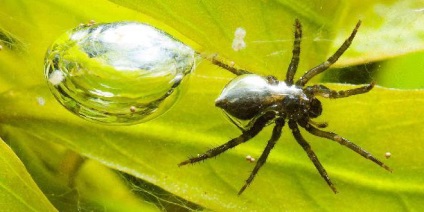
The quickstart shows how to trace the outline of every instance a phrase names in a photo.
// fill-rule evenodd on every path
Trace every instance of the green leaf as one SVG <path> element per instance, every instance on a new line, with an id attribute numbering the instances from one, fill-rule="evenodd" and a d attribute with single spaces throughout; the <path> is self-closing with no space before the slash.
<path id="1" fill-rule="evenodd" d="M 236 194 L 255 165 L 245 161 L 246 154 L 258 158 L 270 136 L 271 129 L 267 128 L 251 141 L 201 164 L 178 168 L 177 164 L 191 155 L 195 155 L 226 142 L 241 133 L 214 106 L 214 101 L 222 89 L 234 76 L 206 61 L 202 62 L 192 77 L 187 92 L 173 109 L 160 118 L 140 125 L 128 127 L 105 126 L 85 121 L 73 115 L 56 102 L 48 90 L 42 71 L 44 53 L 50 44 L 63 32 L 92 19 L 101 22 L 136 20 L 149 23 L 172 34 L 202 53 L 214 53 L 256 73 L 283 76 L 291 55 L 294 19 L 299 17 L 304 27 L 304 35 L 299 74 L 325 60 L 350 33 L 358 19 L 363 19 L 363 24 L 351 47 L 336 65 L 341 66 L 380 60 L 423 49 L 423 29 L 418 24 L 422 13 L 419 4 L 413 1 L 391 2 L 382 1 L 362 2 L 330 1 L 196 1 L 107 1 L 101 0 L 78 2 L 60 1 L 9 1 L 2 2 L 0 30 L 8 39 L 1 37 L 0 66 L 0 115 L 1 135 L 6 141 L 19 140 L 25 148 L 38 150 L 58 169 L 57 149 L 30 146 L 40 144 L 61 145 L 109 167 L 138 177 L 205 208 L 217 211 L 288 210 L 377 210 L 381 211 L 422 210 L 421 201 L 424 197 L 422 175 L 424 155 L 420 154 L 424 108 L 423 91 L 400 90 L 377 88 L 366 94 L 344 99 L 324 101 L 324 114 L 318 120 L 330 122 L 329 130 L 334 131 L 356 143 L 381 159 L 386 152 L 391 152 L 392 158 L 383 161 L 395 170 L 389 173 L 338 144 L 303 133 L 312 146 L 340 192 L 335 196 L 319 175 L 306 155 L 293 139 L 286 127 L 282 137 L 253 183 L 241 197 Z M 114 201 L 98 185 L 119 186 L 120 192 L 125 188 L 110 176 L 99 179 L 106 173 L 96 168 L 83 169 L 82 182 L 91 182 L 89 176 L 100 176 L 94 189 L 78 189 L 96 204 L 105 206 Z M 245 27 L 247 48 L 239 52 L 232 51 L 231 45 L 236 27 Z M 22 132 L 43 142 L 26 144 Z M 348 89 L 353 87 L 329 84 L 334 89 Z M 44 184 L 60 184 L 59 180 L 49 179 Z M 5 46 L 6 42 L 15 42 L 15 48 Z M 398 19 L 399 14 L 404 14 L 406 18 Z M 45 104 L 40 104 L 39 99 L 45 100 Z M 129 194 L 131 205 L 134 197 Z"/>
<path id="2" fill-rule="evenodd" d="M 75 211 L 79 209 L 99 211 L 99 210 L 116 211 L 157 211 L 157 207 L 139 197 L 131 191 L 127 181 L 125 181 L 114 171 L 102 165 L 95 161 L 83 158 L 75 152 L 65 149 L 60 144 L 56 144 L 47 139 L 40 138 L 37 133 L 27 132 L 16 127 L 3 125 L 0 132 L 4 135 L 8 142 L 25 165 L 28 171 L 32 176 L 34 180 L 51 203 L 60 211 Z"/>
<path id="3" fill-rule="evenodd" d="M 246 155 L 252 155 L 257 159 L 270 135 L 270 129 L 266 130 L 250 142 L 227 152 L 216 159 L 197 165 L 178 168 L 176 164 L 191 155 L 203 152 L 209 148 L 223 143 L 241 133 L 227 121 L 213 105 L 213 100 L 219 90 L 228 79 L 204 78 L 196 74 L 192 80 L 191 89 L 174 109 L 163 117 L 139 126 L 127 127 L 109 127 L 90 123 L 73 116 L 52 99 L 45 87 L 36 88 L 5 94 L 0 98 L 0 102 L 8 102 L 1 106 L 0 117 L 11 125 L 21 128 L 44 139 L 54 140 L 88 157 L 114 168 L 147 180 L 177 195 L 214 210 L 243 209 L 251 210 L 265 208 L 272 210 L 295 209 L 301 205 L 305 208 L 319 207 L 325 209 L 350 206 L 351 209 L 377 209 L 388 201 L 392 203 L 387 208 L 401 209 L 403 204 L 414 206 L 419 205 L 418 197 L 423 197 L 423 181 L 419 173 L 422 158 L 412 146 L 419 143 L 420 137 L 410 135 L 422 133 L 423 107 L 417 107 L 417 103 L 424 102 L 422 91 L 400 91 L 377 88 L 368 94 L 339 100 L 324 101 L 324 115 L 320 120 L 329 121 L 330 129 L 338 132 L 381 158 L 387 150 L 394 155 L 387 162 L 395 171 L 391 174 L 348 150 L 333 142 L 306 135 L 341 193 L 334 196 L 319 176 L 305 154 L 296 144 L 287 130 L 252 186 L 240 197 L 235 195 L 254 166 L 244 160 Z M 38 96 L 46 97 L 46 105 L 40 107 L 34 99 Z M 331 86 L 337 88 L 350 88 L 350 86 Z M 363 198 L 360 204 L 354 204 L 359 198 Z M 285 204 L 276 204 L 282 200 Z M 344 201 L 337 201 L 340 197 Z"/>
<path id="4" fill-rule="evenodd" d="M 404 56 L 395 58 L 391 60 L 386 61 L 382 63 L 382 70 L 377 73 L 376 79 L 380 85 L 389 87 L 398 88 L 403 88 L 412 89 L 417 88 L 424 89 L 424 72 L 421 70 L 424 70 L 424 63 L 421 62 L 424 61 L 424 52 L 419 52 L 417 53 L 409 54 Z"/>
<path id="5" fill-rule="evenodd" d="M 396 1 L 384 1 L 386 0 L 372 1 L 361 0 L 359 1 L 349 1 L 346 6 L 344 16 L 338 19 L 339 23 L 343 26 L 349 23 L 352 24 L 356 22 L 356 19 L 362 19 L 363 25 L 359 33 L 363 36 L 358 36 L 355 40 L 355 45 L 352 46 L 352 51 L 347 52 L 342 60 L 347 64 L 355 64 L 368 62 L 382 60 L 414 52 L 423 51 L 424 45 L 424 26 L 418 20 L 424 19 L 423 7 L 422 2 L 416 0 Z M 338 37 L 337 42 L 342 42 L 342 38 Z"/>
<path id="6" fill-rule="evenodd" d="M 0 138 L 0 169 L 2 174 L 0 174 L 0 205 L 2 205 L 2 210 L 7 211 L 57 211 L 50 203 L 46 197 L 37 186 L 37 185 L 33 180 L 23 164 L 10 148 Z"/>
<path id="7" fill-rule="evenodd" d="M 334 52 L 350 34 L 358 20 L 362 20 L 362 25 L 351 47 L 335 65 L 337 67 L 383 60 L 412 52 L 424 50 L 424 27 L 419 20 L 423 19 L 422 3 L 416 0 L 396 1 L 377 0 L 369 1 L 344 1 L 338 0 L 324 1 L 305 0 L 307 1 L 285 0 L 259 1 L 199 1 L 195 0 L 163 2 L 159 1 L 119 0 L 109 0 L 116 3 L 141 12 L 163 22 L 174 28 L 202 46 L 202 51 L 217 53 L 236 62 L 236 64 L 262 74 L 282 75 L 281 71 L 287 67 L 292 47 L 294 18 L 299 18 L 303 26 L 302 52 L 300 70 L 306 70 L 323 61 Z M 231 45 L 236 27 L 244 27 L 247 32 L 246 38 L 247 46 L 245 50 L 238 52 L 232 50 Z"/>

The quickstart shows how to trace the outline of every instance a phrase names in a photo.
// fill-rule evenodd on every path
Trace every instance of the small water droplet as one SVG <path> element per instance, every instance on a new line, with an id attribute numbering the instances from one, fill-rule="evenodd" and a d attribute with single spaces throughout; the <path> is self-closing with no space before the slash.
<path id="1" fill-rule="evenodd" d="M 187 76 L 195 67 L 196 54 L 194 50 L 162 31 L 148 25 L 134 22 L 116 22 L 112 23 L 81 25 L 58 38 L 47 52 L 45 60 L 45 75 L 52 92 L 59 102 L 66 108 L 82 118 L 102 123 L 128 125 L 147 121 L 164 113 L 174 104 L 181 92 L 181 85 L 187 80 Z"/>
<path id="2" fill-rule="evenodd" d="M 251 163 L 255 162 L 255 158 L 251 157 L 253 156 L 247 155 L 245 159 L 247 159 L 245 160 Z"/>
<path id="3" fill-rule="evenodd" d="M 38 104 L 41 106 L 44 106 L 45 104 L 45 99 L 43 97 L 39 96 L 36 98 Z"/>
<path id="4" fill-rule="evenodd" d="M 240 27 L 236 29 L 234 36 L 235 36 L 233 40 L 232 47 L 234 51 L 239 51 L 245 48 L 246 48 L 246 44 L 244 40 L 244 38 L 246 35 L 246 30 Z"/>

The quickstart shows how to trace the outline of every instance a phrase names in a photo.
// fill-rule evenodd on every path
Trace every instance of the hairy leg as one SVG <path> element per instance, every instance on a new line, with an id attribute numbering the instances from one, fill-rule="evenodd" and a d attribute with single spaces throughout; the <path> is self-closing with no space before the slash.
<path id="1" fill-rule="evenodd" d="M 231 72 L 236 75 L 250 74 L 252 73 L 246 70 L 236 68 L 230 65 L 224 63 L 218 60 L 215 55 L 211 58 L 207 60 L 209 60 L 215 65 L 216 65 Z"/>
<path id="2" fill-rule="evenodd" d="M 318 122 L 311 120 L 309 120 L 308 123 L 313 125 L 319 128 L 325 128 L 329 125 L 328 124 L 327 122 Z"/>
<path id="3" fill-rule="evenodd" d="M 251 128 L 243 132 L 239 137 L 232 139 L 226 143 L 217 147 L 211 149 L 202 154 L 198 155 L 199 156 L 189 158 L 189 159 L 178 164 L 178 166 L 182 166 L 187 164 L 191 164 L 202 161 L 209 158 L 216 156 L 224 152 L 229 149 L 234 147 L 242 143 L 246 142 L 255 136 L 266 126 L 267 122 L 275 117 L 275 115 L 272 111 L 272 113 L 267 113 L 258 118 Z"/>
<path id="4" fill-rule="evenodd" d="M 334 193 L 337 193 L 337 190 L 328 175 L 325 169 L 320 162 L 309 144 L 303 137 L 300 133 L 299 129 L 295 120 L 289 120 L 289 126 L 296 140 L 301 146 L 307 154 L 310 159 L 313 163 L 323 179 L 325 180 Z"/>
<path id="5" fill-rule="evenodd" d="M 324 62 L 306 72 L 296 83 L 296 85 L 300 86 L 304 86 L 308 81 L 316 75 L 321 73 L 326 70 L 333 64 L 337 61 L 340 56 L 347 50 L 355 36 L 359 27 L 361 23 L 359 20 L 355 27 L 348 39 L 347 38 L 344 42 L 335 53 Z"/>
<path id="6" fill-rule="evenodd" d="M 255 177 L 257 173 L 266 161 L 268 156 L 278 140 L 280 138 L 282 129 L 284 125 L 284 119 L 277 119 L 276 122 L 275 126 L 274 126 L 272 135 L 266 147 L 257 162 L 254 168 L 249 177 L 244 185 L 238 193 L 240 195 L 242 194 L 245 189 L 249 186 Z"/>
<path id="7" fill-rule="evenodd" d="M 372 82 L 368 85 L 352 89 L 340 91 L 332 90 L 322 85 L 317 85 L 309 86 L 305 88 L 305 92 L 310 93 L 315 96 L 315 95 L 319 95 L 323 97 L 330 98 L 341 98 L 348 97 L 354 95 L 366 93 L 370 91 L 374 86 L 376 82 Z"/>
<path id="8" fill-rule="evenodd" d="M 327 132 L 316 128 L 311 125 L 304 125 L 306 126 L 301 126 L 303 127 L 309 132 L 314 135 L 338 142 L 340 144 L 345 146 L 359 154 L 365 158 L 370 160 L 377 164 L 378 165 L 391 172 L 392 172 L 392 170 L 382 162 L 373 156 L 368 152 L 357 145 L 342 137 L 332 132 Z"/>
<path id="9" fill-rule="evenodd" d="M 292 54 L 292 58 L 286 74 L 286 81 L 285 79 L 286 84 L 290 86 L 291 85 L 293 84 L 293 78 L 295 74 L 298 67 L 299 62 L 300 50 L 300 46 L 302 35 L 302 30 L 300 21 L 297 18 L 295 21 L 294 27 L 295 25 L 295 38 L 294 40 Z"/>

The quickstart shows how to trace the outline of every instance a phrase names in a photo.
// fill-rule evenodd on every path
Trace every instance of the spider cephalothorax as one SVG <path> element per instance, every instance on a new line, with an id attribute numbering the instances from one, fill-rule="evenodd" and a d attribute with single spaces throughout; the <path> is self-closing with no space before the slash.
<path id="1" fill-rule="evenodd" d="M 306 72 L 298 81 L 294 82 L 293 78 L 299 62 L 300 44 L 302 34 L 300 22 L 296 19 L 295 24 L 295 36 L 292 59 L 287 72 L 285 81 L 280 81 L 272 76 L 260 76 L 245 70 L 235 68 L 213 59 L 213 63 L 238 75 L 224 89 L 216 101 L 216 106 L 220 107 L 242 131 L 241 135 L 220 146 L 211 149 L 204 153 L 180 163 L 179 166 L 194 163 L 219 155 L 225 151 L 249 140 L 258 134 L 268 124 L 275 123 L 272 135 L 265 149 L 257 162 L 255 167 L 244 185 L 239 192 L 240 195 L 253 180 L 256 174 L 265 162 L 270 152 L 280 137 L 283 126 L 287 121 L 294 137 L 307 154 L 321 175 L 333 191 L 337 193 L 336 189 L 309 144 L 300 133 L 298 125 L 314 135 L 329 139 L 347 147 L 389 171 L 392 170 L 362 148 L 335 133 L 318 129 L 328 126 L 324 123 L 318 123 L 311 120 L 321 115 L 322 109 L 321 102 L 315 97 L 320 96 L 326 98 L 341 98 L 368 92 L 373 88 L 374 83 L 357 88 L 343 91 L 332 90 L 322 85 L 304 86 L 308 81 L 316 75 L 328 69 L 349 47 L 360 25 L 360 20 L 349 37 L 336 52 L 324 62 Z"/>

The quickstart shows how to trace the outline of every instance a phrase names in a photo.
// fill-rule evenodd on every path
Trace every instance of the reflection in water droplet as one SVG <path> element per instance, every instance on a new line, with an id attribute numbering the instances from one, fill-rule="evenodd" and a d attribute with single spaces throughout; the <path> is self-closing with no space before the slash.
<path id="1" fill-rule="evenodd" d="M 147 121 L 164 113 L 174 104 L 182 88 L 178 85 L 187 80 L 186 76 L 194 69 L 196 57 L 193 49 L 176 40 L 171 36 L 151 26 L 133 22 L 118 22 L 105 24 L 84 25 L 70 31 L 56 40 L 46 54 L 45 63 L 45 75 L 51 90 L 60 103 L 77 115 L 86 119 L 111 124 L 128 125 Z"/>

